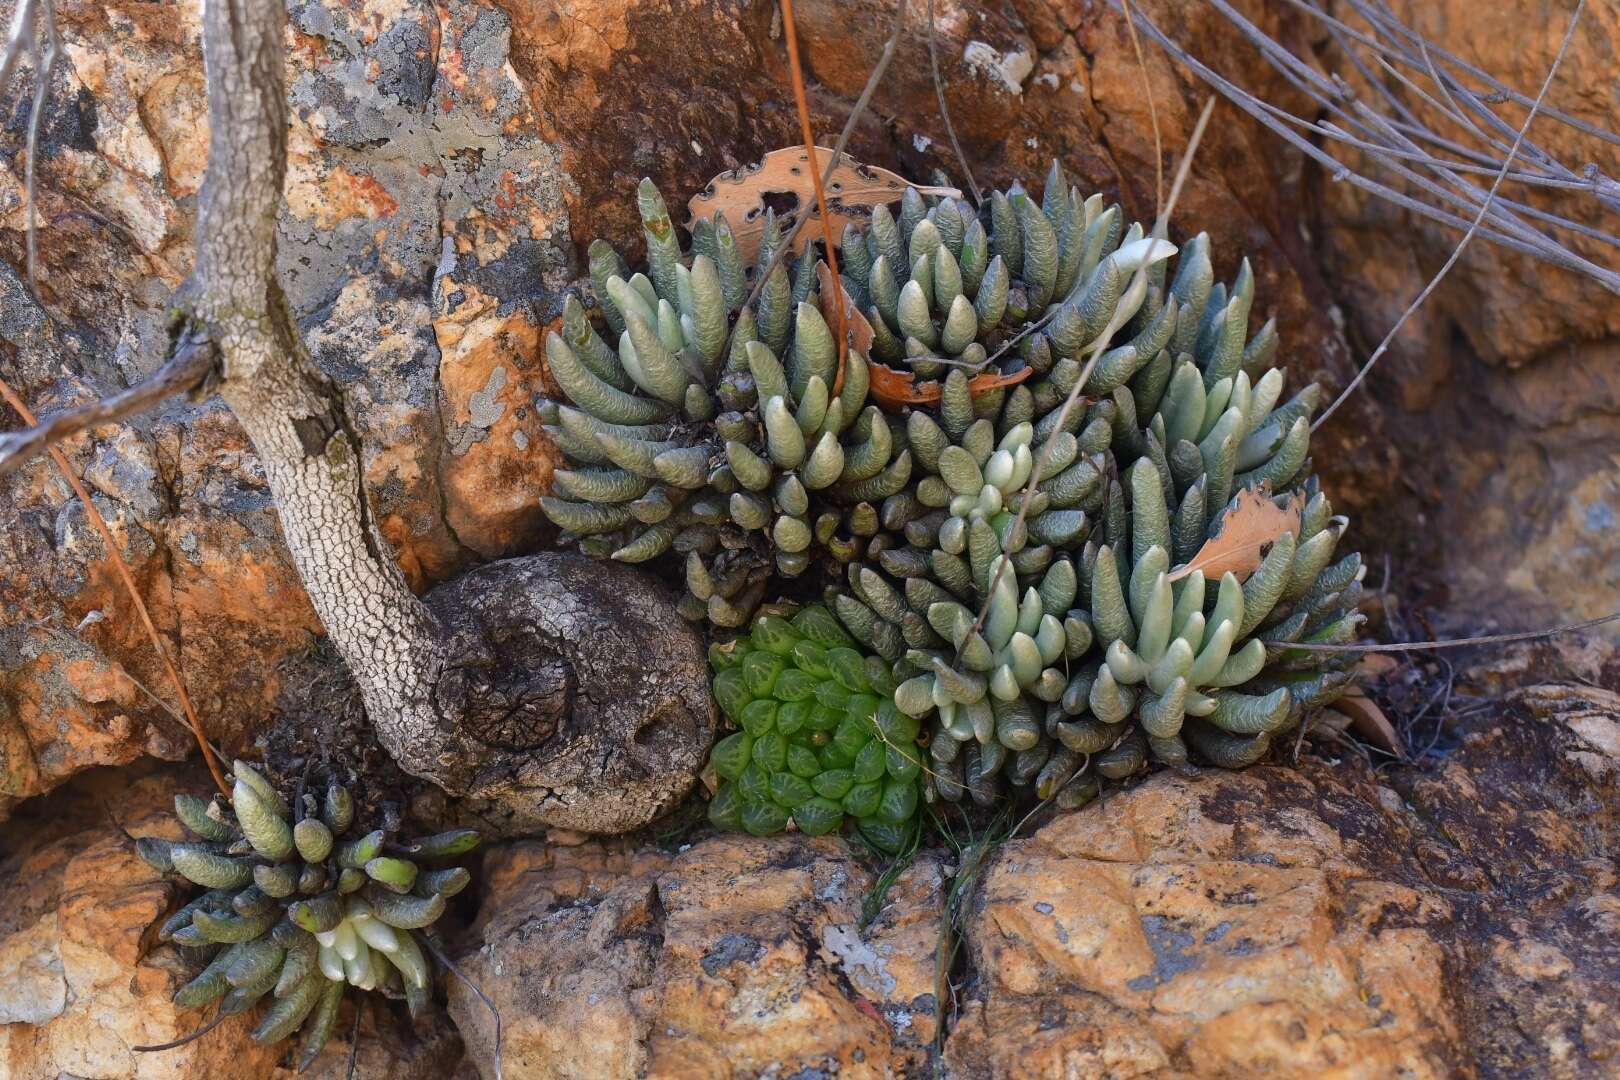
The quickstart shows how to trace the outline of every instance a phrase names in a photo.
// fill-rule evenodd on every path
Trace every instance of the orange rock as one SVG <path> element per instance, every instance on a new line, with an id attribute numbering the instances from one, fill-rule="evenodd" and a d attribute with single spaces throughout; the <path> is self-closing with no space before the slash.
<path id="1" fill-rule="evenodd" d="M 481 944 L 459 961 L 501 1008 L 505 1031 L 504 1071 L 508 1077 L 738 1077 L 836 1066 L 842 1076 L 880 1077 L 916 1068 L 933 1017 L 931 943 L 938 935 L 939 867 L 925 857 L 891 889 L 885 911 L 865 932 L 860 927 L 861 902 L 873 878 L 840 841 L 792 836 L 760 839 L 724 836 L 701 841 L 673 856 L 619 853 L 597 840 L 562 848 L 526 843 L 495 850 L 484 907 L 497 909 L 480 933 Z M 481 1072 L 491 1076 L 493 1033 L 488 1015 L 469 991 L 451 984 L 451 1011 Z"/>
<path id="2" fill-rule="evenodd" d="M 970 935 L 982 998 L 951 1035 L 950 1053 L 961 1061 L 994 1061 L 994 1075 L 1018 1075 L 1011 1062 L 1037 1076 L 1060 1070 L 1065 1061 L 1087 1062 L 1077 1075 L 1126 1074 L 1190 1062 L 1192 1075 L 1445 1076 L 1459 1019 L 1444 986 L 1442 947 L 1425 930 L 1365 925 L 1344 914 L 1368 898 L 1357 891 L 1367 872 L 1346 858 L 1340 836 L 1309 812 L 1276 812 L 1279 793 L 1310 794 L 1294 777 L 1259 768 L 1243 775 L 1187 779 L 1164 772 L 1088 811 L 1057 819 L 1030 839 L 1005 845 L 982 886 Z M 1069 1018 L 1057 1032 L 1020 1021 L 1005 1029 L 997 1017 L 1047 1015 L 1060 1007 Z"/>
<path id="3" fill-rule="evenodd" d="M 441 477 L 449 504 L 447 520 L 460 541 L 485 557 L 498 557 L 532 548 L 539 535 L 549 530 L 538 500 L 550 490 L 551 473 L 558 459 L 550 440 L 544 436 L 532 403 L 540 392 L 539 329 L 521 307 L 504 312 L 497 301 L 474 286 L 445 279 L 440 288 L 462 294 L 454 309 L 433 323 L 440 350 L 439 384 L 446 405 L 441 418 L 447 433 L 447 454 L 441 462 Z"/>

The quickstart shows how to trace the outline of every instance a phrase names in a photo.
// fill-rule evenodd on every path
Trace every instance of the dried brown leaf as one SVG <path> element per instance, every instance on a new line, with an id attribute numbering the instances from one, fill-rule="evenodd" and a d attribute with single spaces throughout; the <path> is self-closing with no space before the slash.
<path id="1" fill-rule="evenodd" d="M 1349 717 L 1354 731 L 1370 744 L 1400 759 L 1405 759 L 1406 753 L 1403 742 L 1395 728 L 1377 704 L 1358 690 L 1347 694 L 1336 701 L 1333 707 L 1339 712 Z"/>
<path id="2" fill-rule="evenodd" d="M 916 384 L 914 372 L 898 371 L 876 361 L 869 361 L 871 395 L 882 406 L 892 411 L 913 404 L 937 404 L 942 398 L 942 384 L 936 380 Z M 991 371 L 983 372 L 969 380 L 968 387 L 971 396 L 978 396 L 1000 387 L 1017 385 L 1032 375 L 1033 369 L 1026 367 L 1012 374 L 1006 375 Z"/>
<path id="3" fill-rule="evenodd" d="M 1175 569 L 1168 578 L 1173 582 L 1201 569 L 1206 579 L 1217 580 L 1230 571 L 1241 583 L 1258 568 L 1273 543 L 1285 532 L 1298 533 L 1304 501 L 1303 493 L 1296 493 L 1282 506 L 1278 506 L 1267 490 L 1247 488 L 1240 491 L 1235 504 L 1224 513 L 1219 532 L 1204 543 L 1191 561 Z"/>
<path id="4" fill-rule="evenodd" d="M 1365 678 L 1380 678 L 1398 669 L 1401 665 L 1401 661 L 1388 654 L 1380 653 L 1371 653 L 1362 658 L 1359 665 L 1360 675 Z"/>
<path id="5" fill-rule="evenodd" d="M 791 228 L 799 212 L 807 210 L 815 220 L 819 218 L 814 195 L 814 182 L 804 146 L 792 146 L 769 152 L 759 164 L 722 173 L 689 200 L 690 225 L 724 211 L 746 265 L 755 264 L 764 232 L 767 195 L 792 197 L 790 210 L 777 212 L 784 229 Z M 907 186 L 915 186 L 921 194 L 959 197 L 961 193 L 957 188 L 913 185 L 898 174 L 881 168 L 862 165 L 845 154 L 832 171 L 826 189 L 832 226 L 828 233 L 835 245 L 840 242 L 845 224 L 866 225 L 875 206 L 898 201 Z M 796 253 L 821 236 L 820 227 L 808 227 L 799 231 L 795 244 Z M 833 149 L 817 146 L 818 172 L 824 173 L 833 156 Z"/>

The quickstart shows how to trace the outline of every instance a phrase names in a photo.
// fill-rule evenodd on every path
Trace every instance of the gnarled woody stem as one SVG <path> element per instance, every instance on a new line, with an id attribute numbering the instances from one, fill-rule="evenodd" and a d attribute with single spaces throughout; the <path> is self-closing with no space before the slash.
<path id="1" fill-rule="evenodd" d="M 595 830 L 624 829 L 643 823 L 689 787 L 713 730 L 700 641 L 654 586 L 622 567 L 584 572 L 572 556 L 542 556 L 486 566 L 422 602 L 411 593 L 374 520 L 362 484 L 361 449 L 339 388 L 312 364 L 275 276 L 275 232 L 285 170 L 284 7 L 264 0 L 207 0 L 204 11 L 204 45 L 211 130 L 207 174 L 199 196 L 196 265 L 181 305 L 215 344 L 223 367 L 219 390 L 255 445 L 275 500 L 289 550 L 319 616 L 356 679 L 379 740 L 403 768 L 452 792 L 493 798 L 520 823 L 548 822 Z"/>

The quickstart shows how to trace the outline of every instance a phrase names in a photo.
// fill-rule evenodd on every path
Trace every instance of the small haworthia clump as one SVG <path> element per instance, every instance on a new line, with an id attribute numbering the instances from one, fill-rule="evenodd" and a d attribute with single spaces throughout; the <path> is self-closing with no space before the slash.
<path id="1" fill-rule="evenodd" d="M 1055 162 L 1038 203 L 1018 185 L 990 195 L 980 213 L 958 199 L 905 192 L 897 215 L 878 206 L 866 228 L 847 227 L 840 243 L 842 287 L 873 329 L 869 351 L 851 350 L 843 378 L 815 290 L 826 275 L 813 258 L 786 259 L 745 311 L 750 280 L 724 218 L 695 225 L 691 252 L 682 252 L 656 191 L 644 182 L 640 199 L 650 259 L 647 275 L 633 274 L 605 243 L 592 245 L 592 273 L 616 352 L 601 339 L 582 306 L 572 301 L 547 356 L 572 405 L 544 402 L 541 410 L 569 461 L 546 512 L 590 551 L 636 561 L 674 550 L 684 559 L 685 613 L 728 636 L 745 627 L 765 596 L 803 578 L 866 655 L 885 664 L 895 714 L 919 725 L 924 798 L 990 803 L 1022 791 L 1073 806 L 1150 761 L 1244 766 L 1350 681 L 1344 655 L 1287 648 L 1291 643 L 1339 643 L 1355 636 L 1363 568 L 1359 554 L 1333 558 L 1346 521 L 1334 516 L 1309 467 L 1310 418 L 1322 396 L 1314 383 L 1286 398 L 1274 323 L 1249 333 L 1255 278 L 1244 260 L 1231 284 L 1216 281 L 1207 235 L 1177 246 L 1125 221 L 1120 207 L 1072 188 Z M 1270 500 L 1295 523 L 1269 543 L 1253 572 L 1206 575 L 1194 562 L 1244 498 Z M 725 781 L 720 819 L 761 832 L 784 826 L 796 807 L 760 796 L 765 769 L 746 773 L 757 743 L 733 736 L 715 762 Z M 936 394 L 876 395 L 897 371 Z M 770 219 L 760 263 L 784 240 Z M 1064 407 L 1096 353 L 1080 399 Z M 736 675 L 716 684 L 724 708 Z"/>
<path id="2" fill-rule="evenodd" d="M 848 816 L 873 845 L 887 852 L 899 851 L 909 835 L 919 803 L 921 764 L 917 721 L 901 713 L 893 701 L 895 685 L 888 663 L 855 650 L 853 641 L 827 609 L 812 604 L 788 618 L 771 609 L 760 615 L 749 634 L 711 648 L 715 695 L 724 714 L 741 729 L 719 741 L 710 761 L 721 784 L 708 809 L 714 824 L 760 835 L 781 831 L 790 822 L 810 836 L 838 830 Z"/>
<path id="3" fill-rule="evenodd" d="M 187 794 L 175 796 L 176 817 L 198 839 L 179 843 L 148 837 L 136 841 L 140 856 L 162 873 L 175 873 L 209 890 L 183 906 L 160 925 L 158 939 L 176 944 L 206 965 L 174 995 L 175 1003 L 194 1010 L 218 1000 L 220 1015 L 243 1013 L 268 995 L 271 1001 L 251 1035 L 267 1045 L 304 1031 L 298 1071 L 308 1068 L 330 1037 L 346 987 L 401 995 L 414 1017 L 430 1000 L 432 967 L 418 937 L 471 880 L 467 869 L 449 863 L 474 849 L 480 838 L 474 830 L 458 830 L 406 842 L 395 842 L 381 829 L 357 835 L 354 798 L 346 788 L 332 780 L 321 799 L 307 793 L 295 808 L 257 770 L 237 760 L 229 812 L 216 802 Z"/>
<path id="4" fill-rule="evenodd" d="M 868 374 L 864 358 L 850 356 L 839 381 L 835 339 L 813 298 L 814 269 L 803 259 L 793 282 L 779 265 L 753 306 L 736 314 L 748 288 L 734 238 L 722 214 L 713 228 L 699 231 L 690 259 L 681 256 L 662 197 L 646 180 L 638 192 L 652 275 L 631 274 L 616 253 L 601 241 L 591 246 L 591 267 L 609 329 L 618 333 L 616 349 L 604 342 L 576 299 L 565 304 L 562 331 L 547 337 L 550 370 L 572 404 L 542 403 L 541 416 L 569 463 L 555 474 L 555 494 L 541 500 L 545 513 L 589 552 L 639 563 L 673 550 L 683 556 L 687 586 L 683 613 L 720 627 L 741 628 L 760 603 L 773 577 L 796 577 L 811 567 L 815 551 L 857 555 L 879 526 L 870 501 L 901 490 L 909 468 L 881 411 L 867 404 Z M 765 257 L 784 241 L 773 215 L 766 226 Z"/>

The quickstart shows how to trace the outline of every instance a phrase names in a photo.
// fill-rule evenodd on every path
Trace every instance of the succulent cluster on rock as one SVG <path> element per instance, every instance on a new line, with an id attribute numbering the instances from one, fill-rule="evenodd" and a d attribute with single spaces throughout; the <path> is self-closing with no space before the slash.
<path id="1" fill-rule="evenodd" d="M 477 831 L 458 830 L 410 841 L 393 841 L 381 828 L 357 836 L 355 800 L 344 786 L 332 779 L 321 798 L 303 793 L 295 807 L 250 765 L 237 760 L 229 811 L 218 802 L 183 793 L 175 797 L 176 817 L 198 840 L 173 843 L 152 837 L 136 841 L 141 857 L 163 873 L 175 873 L 208 890 L 182 906 L 159 927 L 158 938 L 183 948 L 205 964 L 199 974 L 176 992 L 175 1002 L 190 1009 L 217 1002 L 220 1016 L 242 1013 L 269 994 L 272 1000 L 251 1035 L 257 1042 L 273 1043 L 304 1031 L 298 1069 L 308 1068 L 330 1037 L 345 990 L 350 986 L 404 997 L 413 1016 L 430 1000 L 432 967 L 417 936 L 443 914 L 447 901 L 470 883 L 468 870 L 447 863 L 478 846 Z"/>
<path id="2" fill-rule="evenodd" d="M 695 224 L 685 253 L 654 187 L 640 187 L 649 271 L 635 275 L 605 242 L 591 246 L 591 268 L 614 349 L 575 300 L 546 346 L 552 373 L 572 404 L 544 402 L 541 409 L 568 461 L 544 510 L 589 552 L 635 562 L 674 551 L 684 558 L 686 614 L 725 636 L 744 626 L 773 589 L 821 599 L 856 640 L 869 687 L 894 689 L 886 700 L 921 727 L 925 797 L 990 803 L 1018 790 L 1076 805 L 1097 789 L 1094 777 L 1125 778 L 1149 761 L 1244 766 L 1350 680 L 1337 655 L 1287 647 L 1352 637 L 1363 569 L 1358 553 L 1333 561 L 1345 519 L 1334 517 L 1309 468 L 1310 417 L 1321 396 L 1314 383 L 1284 400 L 1274 324 L 1248 334 L 1255 282 L 1246 259 L 1231 285 L 1216 281 L 1206 235 L 1178 248 L 1069 185 L 1055 162 L 1039 204 L 1019 186 L 989 195 L 981 214 L 956 199 L 906 191 L 897 217 L 881 206 L 840 240 L 841 287 L 872 333 L 842 364 L 823 307 L 832 277 L 811 256 L 783 260 L 746 308 L 751 278 L 723 215 Z M 764 751 L 744 712 L 814 700 L 822 667 L 798 667 L 785 625 L 773 615 L 715 659 L 720 704 L 745 730 L 720 745 L 715 766 L 736 792 L 723 796 L 717 819 L 762 832 L 796 822 L 810 832 L 836 817 L 831 806 L 766 798 L 772 778 L 796 794 L 812 768 L 748 771 Z M 1246 494 L 1293 516 L 1246 567 L 1205 576 L 1198 559 Z M 759 267 L 785 239 L 769 217 Z M 800 692 L 783 699 L 766 674 Z M 1067 402 L 1094 357 L 1081 397 Z M 799 629 L 815 651 L 829 642 Z"/>

